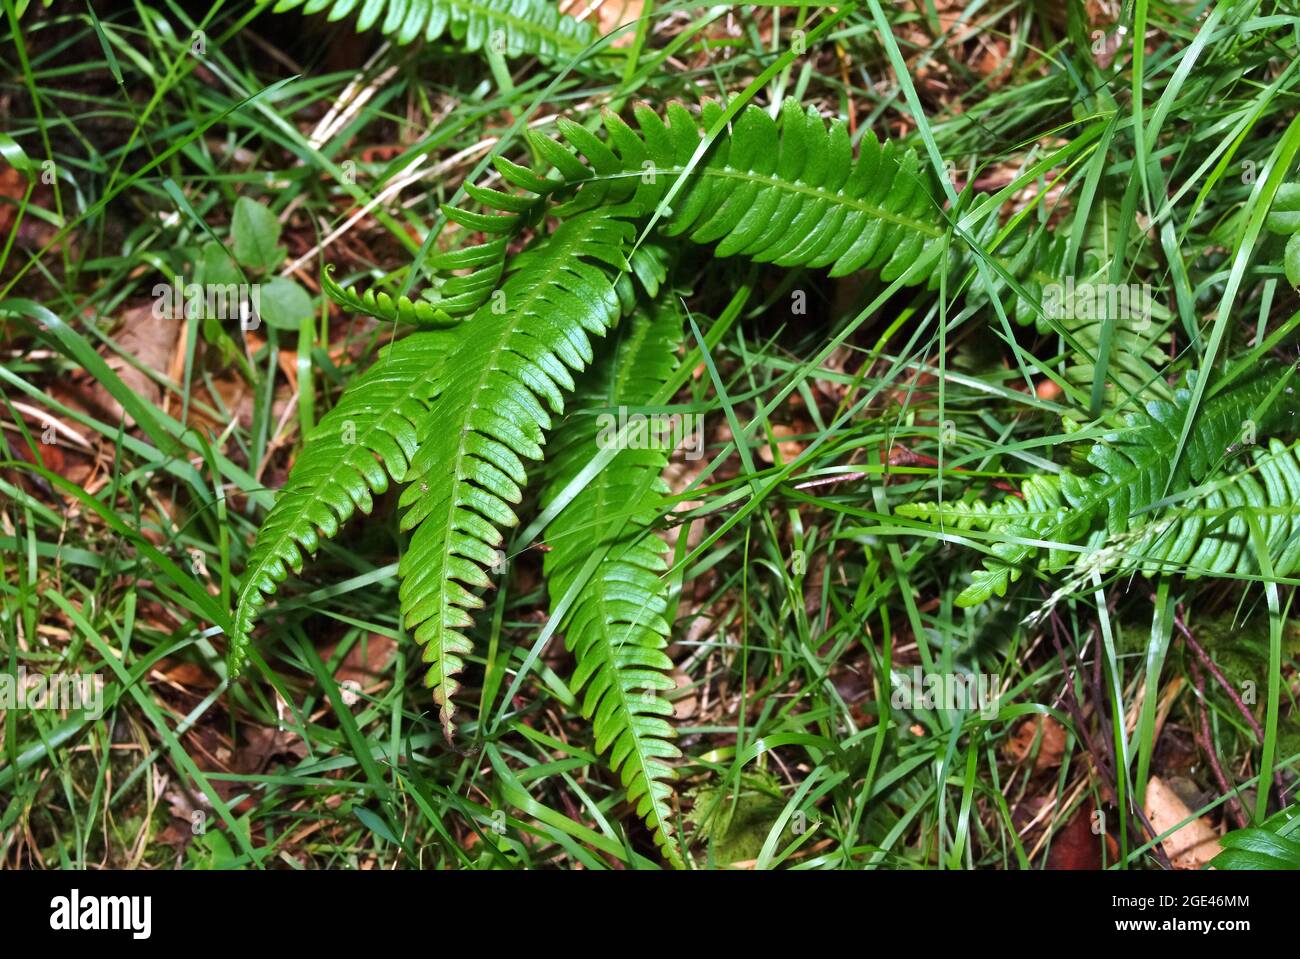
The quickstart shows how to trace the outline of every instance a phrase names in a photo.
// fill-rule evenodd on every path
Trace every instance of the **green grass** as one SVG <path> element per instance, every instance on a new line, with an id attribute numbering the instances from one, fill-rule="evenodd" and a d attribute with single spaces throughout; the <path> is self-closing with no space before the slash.
<path id="1" fill-rule="evenodd" d="M 1136 4 L 1124 14 L 1129 37 L 1145 22 L 1146 52 L 1106 58 L 1080 4 L 876 4 L 827 8 L 654 3 L 596 68 L 464 54 L 451 38 L 399 47 L 295 11 L 274 15 L 248 3 L 146 3 L 91 17 L 83 4 L 6 4 L 0 28 L 0 422 L 0 650 L 7 671 L 102 674 L 105 718 L 46 710 L 0 709 L 0 861 L 3 865 L 308 868 L 656 868 L 663 862 L 596 752 L 567 684 L 571 665 L 546 614 L 538 513 L 531 503 L 507 549 L 509 574 L 476 621 L 455 749 L 446 745 L 415 648 L 399 621 L 395 496 L 332 543 L 264 615 L 245 674 L 228 682 L 224 640 L 251 540 L 308 431 L 395 330 L 328 307 L 319 274 L 408 293 L 425 285 L 421 253 L 471 241 L 440 209 L 488 180 L 492 154 L 531 163 L 523 128 L 554 132 L 557 115 L 597 128 L 598 109 L 726 97 L 735 110 L 792 96 L 877 135 L 906 139 L 946 185 L 948 231 L 938 242 L 973 254 L 931 290 L 694 256 L 674 277 L 691 321 L 669 408 L 703 413 L 710 444 L 699 463 L 679 462 L 663 524 L 674 539 L 678 839 L 699 868 L 1044 868 L 1073 817 L 1107 810 L 1106 868 L 1160 868 L 1159 843 L 1119 807 L 1144 794 L 1148 773 L 1181 782 L 1194 813 L 1235 828 L 1232 800 L 1252 825 L 1292 803 L 1300 740 L 1291 580 L 1264 575 L 1201 580 L 1027 575 L 1005 598 L 968 610 L 954 603 L 980 561 L 979 540 L 893 515 L 900 504 L 988 491 L 1072 464 L 1071 443 L 1102 434 L 1136 400 L 1120 387 L 1124 332 L 1101 325 L 1088 380 L 1067 374 L 1072 331 L 1017 323 L 1018 303 L 1038 304 L 1041 282 L 1014 270 L 996 232 L 1064 235 L 1068 265 L 1081 262 L 1090 212 L 1118 210 L 1105 268 L 1110 282 L 1149 284 L 1163 306 L 1161 382 L 1198 370 L 1197 402 L 1210 398 L 1215 374 L 1294 357 L 1299 305 L 1264 219 L 1300 148 L 1299 10 L 1288 4 Z M 221 338 L 188 321 L 155 361 L 139 358 L 139 336 L 162 336 L 156 320 L 127 324 L 189 246 L 228 245 L 238 198 L 262 201 L 283 223 L 284 273 L 310 291 L 315 312 L 294 328 Z M 1002 691 L 999 715 L 892 707 L 889 672 L 996 674 Z M 1041 769 L 1011 746 L 1024 721 L 1046 715 L 1063 729 L 1060 760 Z M 1238 690 L 1253 683 L 1255 729 L 1211 675 L 1197 685 L 1183 625 Z M 1202 712 L 1231 793 L 1198 758 Z M 359 691 L 339 679 L 344 662 L 369 664 Z M 190 53 L 192 31 L 204 30 L 206 53 Z"/>

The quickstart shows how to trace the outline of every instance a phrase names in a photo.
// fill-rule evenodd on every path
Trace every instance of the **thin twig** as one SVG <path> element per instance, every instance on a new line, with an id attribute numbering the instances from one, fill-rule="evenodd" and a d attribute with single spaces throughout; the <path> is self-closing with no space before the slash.
<path id="1" fill-rule="evenodd" d="M 1223 795 L 1227 796 L 1226 803 L 1229 812 L 1237 828 L 1245 828 L 1248 822 L 1237 795 L 1237 788 L 1231 784 L 1224 772 L 1214 749 L 1209 720 L 1209 709 L 1206 699 L 1204 676 L 1196 661 L 1192 660 L 1190 664 L 1190 670 L 1194 685 L 1200 697 L 1200 703 L 1198 707 L 1199 721 L 1193 736 L 1207 758 L 1208 763 Z"/>
<path id="2" fill-rule="evenodd" d="M 1225 693 L 1236 706 L 1243 717 L 1261 741 L 1265 738 L 1263 729 L 1233 687 L 1195 638 L 1184 622 L 1181 613 L 1175 617 L 1175 623 L 1184 640 L 1219 684 Z"/>
<path id="3" fill-rule="evenodd" d="M 1250 726 L 1261 744 L 1265 737 L 1263 729 L 1227 679 L 1197 641 L 1183 620 L 1183 610 L 1181 605 L 1176 612 L 1175 623 L 1185 642 L 1204 664 Z M 1280 768 L 1273 771 L 1273 780 L 1280 802 L 1287 792 Z M 1204 689 L 1201 696 L 1204 702 Z"/>

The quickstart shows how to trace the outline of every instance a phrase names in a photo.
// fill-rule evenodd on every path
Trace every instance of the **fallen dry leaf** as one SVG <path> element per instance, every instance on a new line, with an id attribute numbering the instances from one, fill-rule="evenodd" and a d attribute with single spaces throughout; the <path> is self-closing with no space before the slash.
<path id="1" fill-rule="evenodd" d="M 124 310 L 120 324 L 113 337 L 122 354 L 132 357 L 143 367 L 164 377 L 169 373 L 172 355 L 184 325 L 178 321 L 158 318 L 153 315 L 153 303 L 147 303 Z M 155 381 L 117 352 L 105 350 L 107 364 L 130 390 L 154 407 L 161 406 L 162 389 Z M 90 392 L 92 401 L 107 414 L 107 422 L 116 423 L 124 414 L 123 407 L 101 384 L 95 383 Z M 128 414 L 126 420 L 128 427 L 136 424 Z"/>
<path id="2" fill-rule="evenodd" d="M 1019 726 L 1007 742 L 1006 751 L 1009 757 L 1017 763 L 1022 762 L 1028 757 L 1041 730 L 1042 735 L 1034 765 L 1035 772 L 1060 766 L 1066 739 L 1064 729 L 1058 722 L 1050 717 L 1040 717 L 1029 718 Z"/>
<path id="3" fill-rule="evenodd" d="M 1197 817 L 1162 840 L 1162 847 L 1176 869 L 1198 869 L 1221 852 L 1217 833 L 1205 817 Z M 1192 812 L 1179 796 L 1160 777 L 1152 776 L 1149 780 L 1146 792 L 1146 814 L 1157 834 L 1163 834 L 1190 817 Z"/>
<path id="4" fill-rule="evenodd" d="M 0 235 L 7 235 L 17 214 L 17 204 L 20 203 L 26 191 L 24 177 L 15 167 L 6 166 L 0 169 Z"/>
<path id="5" fill-rule="evenodd" d="M 397 649 L 397 643 L 388 636 L 370 632 L 364 644 L 359 641 L 352 646 L 335 673 L 336 679 L 341 683 L 349 680 L 359 684 L 361 688 L 368 688 L 379 679 L 391 661 Z M 326 661 L 333 655 L 336 644 L 332 644 L 320 654 Z"/>
<path id="6" fill-rule="evenodd" d="M 804 449 L 804 444 L 793 440 L 782 441 L 783 438 L 798 435 L 800 431 L 784 424 L 774 424 L 771 428 L 773 436 L 777 439 L 777 448 L 783 464 L 788 464 L 801 455 Z M 757 449 L 759 459 L 771 466 L 774 462 L 774 458 L 770 445 L 764 444 Z"/>
<path id="7" fill-rule="evenodd" d="M 265 726 L 250 727 L 245 731 L 243 744 L 233 757 L 236 771 L 247 774 L 257 774 L 265 772 L 276 759 L 287 760 L 304 758 L 307 754 L 307 746 L 296 733 Z"/>
<path id="8" fill-rule="evenodd" d="M 619 27 L 632 23 L 641 17 L 643 12 L 644 0 L 605 0 L 599 4 L 593 15 L 586 15 L 594 4 L 588 0 L 572 0 L 567 3 L 561 3 L 561 12 L 571 16 L 580 17 L 596 26 L 600 35 L 607 35 Z M 621 32 L 611 45 L 615 47 L 626 47 L 632 44 L 636 34 L 636 29 L 630 27 Z"/>
<path id="9" fill-rule="evenodd" d="M 672 676 L 678 690 L 683 694 L 673 702 L 675 720 L 682 720 L 690 718 L 697 713 L 699 705 L 699 697 L 698 690 L 692 686 L 693 682 L 689 674 L 680 668 L 674 670 Z"/>
<path id="10" fill-rule="evenodd" d="M 1066 825 L 1054 834 L 1046 866 L 1050 870 L 1080 871 L 1102 869 L 1100 834 L 1094 831 L 1094 808 L 1091 801 L 1085 801 Z"/>

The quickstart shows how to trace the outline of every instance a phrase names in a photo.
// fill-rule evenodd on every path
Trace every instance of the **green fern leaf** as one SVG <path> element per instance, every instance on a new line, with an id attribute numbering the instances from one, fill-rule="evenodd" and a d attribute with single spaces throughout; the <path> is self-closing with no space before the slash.
<path id="1" fill-rule="evenodd" d="M 1112 327 L 1107 366 L 1107 394 L 1115 406 L 1132 396 L 1166 399 L 1172 394 L 1159 372 L 1166 360 L 1165 350 L 1172 314 L 1143 284 L 1110 284 L 1110 269 L 1121 229 L 1119 205 L 1111 201 L 1097 203 L 1084 229 L 1078 267 L 1066 263 L 1070 231 L 1041 227 L 1034 230 L 1017 229 L 999 243 L 994 237 L 1000 225 L 995 215 L 977 233 L 977 240 L 1018 283 L 1025 295 L 1016 297 L 1011 314 L 1021 326 L 1034 325 L 1040 333 L 1052 333 L 1055 324 L 1071 336 L 1062 345 L 1065 359 L 1060 368 L 1065 380 L 1086 392 L 1091 388 L 1105 323 Z M 978 280 L 970 302 L 977 303 L 988 300 Z M 999 277 L 995 284 L 1000 289 L 1003 282 Z"/>
<path id="2" fill-rule="evenodd" d="M 1260 571 L 1244 513 L 1249 510 L 1259 519 L 1275 576 L 1289 576 L 1300 564 L 1300 452 L 1275 438 L 1251 453 L 1250 467 L 1194 491 L 1156 520 L 1134 531 L 1133 544 L 1124 544 L 1126 551 L 1148 576 L 1160 572 L 1182 572 L 1192 578 L 1207 575 L 1252 574 Z"/>
<path id="3" fill-rule="evenodd" d="M 679 103 L 668 106 L 666 122 L 645 105 L 634 108 L 640 134 L 610 110 L 602 115 L 608 138 L 604 142 L 578 124 L 560 119 L 560 141 L 531 133 L 528 139 L 548 168 L 533 172 L 497 157 L 497 172 L 523 194 L 474 193 L 485 206 L 519 217 L 527 204 L 549 197 L 566 198 L 554 211 L 559 217 L 608 204 L 625 204 L 637 218 L 649 218 L 683 175 L 670 209 L 660 211 L 663 234 L 714 246 L 715 256 L 741 255 L 783 266 L 825 267 L 833 277 L 865 269 L 877 270 L 883 279 L 917 283 L 934 279 L 941 258 L 942 216 L 933 198 L 932 184 L 912 151 L 865 136 L 855 160 L 846 124 L 837 120 L 828 128 L 817 113 L 788 98 L 777 121 L 755 105 L 743 110 L 729 133 L 717 137 L 698 164 L 691 165 L 708 129 L 723 114 L 721 105 L 708 101 L 698 119 Z"/>
<path id="4" fill-rule="evenodd" d="M 236 632 L 231 638 L 229 657 L 232 676 L 241 670 L 253 621 L 266 601 L 291 570 L 301 572 L 304 552 L 314 553 L 322 539 L 334 538 L 340 528 L 357 510 L 369 514 L 373 495 L 386 491 L 390 479 L 401 482 L 420 442 L 418 429 L 450 343 L 448 331 L 417 332 L 386 348 L 367 372 L 354 382 L 308 437 L 278 499 L 261 526 L 242 580 L 236 617 Z"/>
<path id="5" fill-rule="evenodd" d="M 513 509 L 527 480 L 523 461 L 540 459 L 550 416 L 563 411 L 563 394 L 574 388 L 570 371 L 581 371 L 593 358 L 589 334 L 602 335 L 621 313 L 621 303 L 605 267 L 627 270 L 626 252 L 633 238 L 633 226 L 614 211 L 597 211 L 565 221 L 548 239 L 515 257 L 501 297 L 484 306 L 462 326 L 454 364 L 446 364 L 436 382 L 436 396 L 421 427 L 423 442 L 411 465 L 409 483 L 399 503 L 406 509 L 401 528 L 416 530 L 400 563 L 402 609 L 429 666 L 426 684 L 432 689 L 446 734 L 450 739 L 457 679 L 472 645 L 462 632 L 483 602 L 470 590 L 490 585 L 485 570 L 497 564 L 496 551 L 503 541 L 499 529 L 518 523 Z"/>
<path id="6" fill-rule="evenodd" d="M 440 276 L 437 300 L 413 300 L 403 294 L 395 298 L 381 290 L 367 290 L 360 293 L 350 286 L 345 288 L 332 279 L 333 266 L 327 265 L 322 273 L 322 288 L 331 299 L 345 309 L 388 322 L 397 322 L 429 327 L 449 326 L 475 311 L 497 288 L 505 266 L 508 237 L 502 237 L 485 243 L 430 257 L 427 264 Z M 456 270 L 470 270 L 467 274 L 457 275 Z"/>
<path id="7" fill-rule="evenodd" d="M 390 323 L 397 322 L 428 327 L 438 327 L 454 325 L 457 320 L 445 311 L 431 303 L 402 296 L 395 299 L 385 291 L 367 290 L 358 294 L 354 286 L 343 287 L 332 278 L 332 267 L 327 265 L 322 274 L 322 290 L 338 305 L 351 312 L 370 316 Z"/>
<path id="8" fill-rule="evenodd" d="M 434 264 L 446 274 L 435 288 L 442 296 L 428 305 L 332 286 L 330 292 L 349 308 L 388 320 L 442 323 L 474 311 L 453 329 L 419 334 L 455 360 L 410 371 L 383 401 L 391 406 L 410 394 L 393 423 L 365 434 L 391 476 L 408 484 L 400 500 L 403 529 L 414 531 L 399 564 L 402 617 L 420 645 L 446 737 L 451 738 L 459 676 L 473 647 L 465 632 L 486 588 L 528 477 L 524 463 L 541 459 L 551 421 L 593 355 L 590 335 L 602 336 L 636 301 L 633 277 L 653 296 L 667 275 L 668 247 L 635 241 L 639 227 L 657 216 L 664 235 L 715 246 L 716 255 L 746 255 L 760 262 L 829 268 L 835 276 L 866 268 L 908 283 L 935 281 L 942 245 L 941 216 L 913 153 L 866 138 L 855 161 L 847 131 L 788 101 L 778 123 L 756 107 L 741 113 L 731 130 L 702 151 L 704 131 L 717 123 L 722 107 L 707 103 L 698 120 L 680 106 L 669 107 L 667 123 L 646 108 L 636 109 L 640 135 L 612 113 L 605 114 L 607 144 L 574 123 L 560 122 L 562 140 L 533 139 L 546 168 L 536 173 L 497 157 L 497 171 L 514 193 L 471 187 L 466 192 L 485 212 L 446 209 L 447 218 L 489 241 Z M 602 517 L 593 533 L 609 546 L 594 581 L 580 588 L 565 631 L 579 666 L 573 681 L 593 722 L 598 750 L 607 750 L 632 800 L 670 859 L 668 815 L 671 710 L 655 694 L 670 687 L 663 648 L 668 632 L 660 545 L 648 529 L 654 500 L 645 499 L 618 525 L 607 507 L 629 475 L 651 477 L 663 465 L 662 450 L 646 457 L 627 451 L 582 494 L 600 500 L 590 513 L 570 503 L 550 533 L 563 539 L 567 524 Z M 374 459 L 338 464 L 339 478 L 325 470 L 344 454 L 322 423 L 257 543 L 240 599 L 238 657 L 256 611 L 319 534 L 331 535 L 386 477 Z M 614 389 L 638 394 L 661 377 L 672 352 L 657 333 L 635 347 L 638 358 Z M 367 376 L 341 400 L 340 408 L 365 409 L 378 388 Z M 559 226 L 507 260 L 507 242 L 553 219 Z M 563 546 L 549 562 L 557 589 L 573 581 Z M 643 495 L 657 497 L 662 491 L 650 481 Z M 676 182 L 672 211 L 663 205 Z"/>
<path id="9" fill-rule="evenodd" d="M 666 673 L 673 664 L 663 652 L 669 633 L 665 546 L 650 529 L 667 488 L 660 476 L 671 452 L 661 443 L 650 448 L 623 448 L 562 510 L 548 528 L 545 569 L 553 611 L 576 584 L 579 590 L 564 620 L 566 644 L 578 662 L 572 683 L 575 693 L 585 690 L 581 712 L 593 721 L 597 750 L 610 750 L 610 766 L 620 774 L 629 800 L 650 828 L 656 842 L 674 864 L 681 864 L 670 838 L 671 769 L 665 761 L 681 755 L 673 744 L 672 706 L 656 694 L 675 687 Z M 665 306 L 635 314 L 611 358 L 589 370 L 574 399 L 575 409 L 641 407 L 653 401 L 675 367 L 674 347 L 680 339 L 681 321 L 676 312 Z M 548 505 L 597 455 L 610 430 L 596 417 L 575 412 L 555 433 L 550 483 L 541 500 Z M 578 581 L 591 556 L 604 553 L 584 584 Z"/>
<path id="10" fill-rule="evenodd" d="M 1247 475 L 1207 491 L 1206 510 L 1155 515 L 1167 492 L 1193 489 L 1213 473 L 1240 443 L 1244 425 L 1263 434 L 1278 428 L 1291 415 L 1275 398 L 1279 377 L 1265 374 L 1228 390 L 1206 403 L 1176 472 L 1170 470 L 1191 392 L 1179 389 L 1172 401 L 1155 400 L 1093 446 L 1087 458 L 1096 472 L 1083 476 L 1067 469 L 1056 475 L 1032 477 L 1022 485 L 1021 495 L 990 506 L 976 502 L 903 504 L 897 514 L 959 529 L 985 529 L 998 536 L 985 569 L 974 572 L 972 583 L 957 598 L 958 605 L 972 606 L 1004 593 L 1046 542 L 1050 544 L 1046 567 L 1056 571 L 1080 552 L 1066 547 L 1083 545 L 1087 562 L 1097 568 L 1140 567 L 1149 573 L 1185 563 L 1190 576 L 1200 571 L 1223 573 L 1242 568 L 1248 559 L 1244 520 L 1231 514 L 1244 507 L 1257 508 L 1266 519 L 1269 545 L 1283 550 L 1275 565 L 1279 575 L 1300 560 L 1294 537 L 1291 482 L 1300 479 L 1289 451 L 1278 445 L 1256 458 L 1264 485 Z M 1226 523 L 1211 530 L 1205 519 L 1218 516 Z M 1263 419 L 1253 422 L 1260 407 L 1265 407 Z M 1114 548 L 1103 549 L 1108 539 Z"/>

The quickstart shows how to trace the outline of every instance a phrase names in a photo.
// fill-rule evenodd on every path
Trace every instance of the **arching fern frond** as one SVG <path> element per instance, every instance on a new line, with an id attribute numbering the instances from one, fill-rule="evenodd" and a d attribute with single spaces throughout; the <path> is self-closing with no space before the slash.
<path id="1" fill-rule="evenodd" d="M 515 257 L 501 293 L 462 326 L 454 364 L 446 364 L 435 384 L 436 397 L 421 426 L 422 441 L 400 502 L 406 510 L 401 528 L 416 530 L 399 566 L 402 609 L 429 666 L 426 682 L 438 703 L 445 732 L 450 738 L 457 679 L 472 645 L 462 632 L 471 623 L 470 612 L 483 604 L 471 590 L 489 585 L 486 569 L 495 565 L 502 529 L 518 523 L 511 505 L 519 503 L 526 480 L 524 460 L 540 460 L 551 413 L 563 411 L 563 394 L 574 388 L 570 371 L 581 371 L 593 358 L 589 335 L 601 336 L 622 312 L 608 267 L 625 271 L 634 228 L 614 210 L 601 210 L 567 220 L 549 238 Z"/>
<path id="2" fill-rule="evenodd" d="M 637 218 L 650 218 L 682 175 L 686 178 L 660 219 L 663 233 L 714 246 L 714 256 L 744 255 L 763 263 L 828 268 L 832 277 L 867 269 L 878 270 L 883 279 L 919 283 L 933 278 L 939 265 L 942 216 L 933 199 L 932 184 L 912 151 L 864 136 L 855 159 L 846 125 L 837 119 L 828 128 L 817 113 L 788 98 L 782 106 L 779 123 L 757 106 L 746 107 L 734 121 L 731 132 L 719 135 L 696 166 L 690 164 L 711 125 L 722 115 L 722 105 L 707 101 L 698 119 L 680 103 L 669 104 L 666 122 L 646 105 L 634 108 L 639 134 L 615 113 L 604 111 L 605 141 L 565 118 L 558 121 L 561 140 L 529 133 L 535 152 L 545 160 L 546 170 L 530 171 L 501 157 L 494 161 L 502 178 L 522 193 L 477 190 L 474 199 L 510 217 L 522 216 L 527 203 L 549 196 L 563 201 L 553 210 L 559 217 L 611 203 L 625 205 Z"/>
<path id="3" fill-rule="evenodd" d="M 253 619 L 291 570 L 301 572 L 304 552 L 314 553 L 322 539 L 331 539 L 357 510 L 369 514 L 373 495 L 386 491 L 390 480 L 402 481 L 421 439 L 418 430 L 450 344 L 449 331 L 416 332 L 386 348 L 365 374 L 355 381 L 309 435 L 281 493 L 261 526 L 241 581 L 235 633 L 231 638 L 229 657 L 232 676 L 241 670 Z"/>
<path id="4" fill-rule="evenodd" d="M 1144 283 L 1110 283 L 1111 265 L 1118 252 L 1120 232 L 1132 226 L 1121 222 L 1121 206 L 1113 201 L 1095 204 L 1084 230 L 1078 279 L 1049 284 L 1048 307 L 1055 308 L 1057 316 L 1083 349 L 1070 355 L 1063 371 L 1065 378 L 1086 391 L 1093 384 L 1105 326 L 1109 323 L 1111 339 L 1106 357 L 1107 390 L 1113 404 L 1127 397 L 1168 400 L 1172 392 L 1159 372 L 1167 362 L 1166 347 L 1172 315 L 1167 306 L 1158 302 L 1154 290 Z M 1062 230 L 1055 243 L 1060 246 L 1066 239 Z M 1142 263 L 1146 268 L 1154 268 L 1155 263 Z"/>
<path id="5" fill-rule="evenodd" d="M 404 483 L 402 528 L 413 533 L 399 566 L 402 617 L 420 644 L 445 734 L 450 740 L 460 674 L 472 647 L 466 632 L 504 540 L 528 478 L 525 463 L 540 460 L 552 418 L 593 356 L 591 335 L 602 336 L 636 301 L 633 278 L 653 294 L 665 277 L 670 244 L 634 241 L 654 216 L 664 236 L 711 246 L 716 256 L 744 255 L 762 263 L 828 268 L 834 276 L 870 268 L 886 279 L 918 284 L 938 279 L 943 219 L 913 153 L 866 138 L 855 161 L 847 130 L 787 101 L 778 123 L 757 107 L 748 109 L 704 151 L 704 133 L 722 116 L 719 104 L 706 104 L 698 120 L 682 106 L 669 107 L 667 123 L 644 106 L 636 110 L 639 134 L 612 113 L 605 114 L 606 142 L 567 120 L 559 123 L 562 139 L 533 138 L 545 168 L 538 173 L 497 157 L 497 169 L 510 192 L 469 186 L 465 191 L 483 210 L 445 209 L 450 220 L 488 241 L 442 259 L 436 268 L 471 273 L 441 277 L 429 304 L 332 287 L 344 306 L 385 319 L 440 323 L 466 315 L 454 328 L 426 334 L 451 361 L 403 372 L 408 404 L 395 379 L 384 399 L 402 420 L 367 432 L 367 441 Z M 625 477 L 652 477 L 664 458 L 626 451 L 582 495 L 624 498 L 637 507 L 618 524 L 603 502 L 587 516 L 571 502 L 550 534 L 563 537 L 567 523 L 603 517 L 593 534 L 610 544 L 594 583 L 581 586 L 565 627 L 597 738 L 667 855 L 668 758 L 674 754 L 662 701 L 667 606 L 658 576 L 661 548 L 648 529 L 652 501 L 632 498 Z M 313 450 L 259 539 L 241 596 L 233 654 L 241 654 L 255 612 L 320 533 L 330 534 L 384 477 L 374 459 L 350 461 L 337 483 L 321 463 L 341 458 L 323 423 Z M 616 390 L 639 393 L 661 376 L 672 351 L 658 334 L 646 337 Z M 378 385 L 364 378 L 339 405 L 367 410 Z M 563 547 L 550 562 L 558 588 L 574 583 Z M 509 257 L 506 245 L 528 232 L 535 234 L 526 250 Z M 401 437 L 398 458 L 384 437 Z"/>
<path id="6" fill-rule="evenodd" d="M 1206 489 L 1205 509 L 1162 514 L 1168 493 L 1194 489 L 1216 471 L 1242 443 L 1243 432 L 1268 433 L 1292 416 L 1278 397 L 1279 376 L 1265 374 L 1228 390 L 1206 403 L 1175 473 L 1170 474 L 1191 391 L 1179 389 L 1171 402 L 1153 401 L 1093 446 L 1087 458 L 1096 471 L 1083 476 L 1067 469 L 1055 475 L 1032 476 L 1022 484 L 1021 495 L 990 505 L 977 500 L 899 505 L 896 513 L 944 527 L 987 530 L 997 535 L 984 569 L 974 571 L 972 583 L 957 598 L 958 605 L 974 605 L 1001 594 L 1048 542 L 1047 570 L 1060 570 L 1081 554 L 1096 568 L 1142 568 L 1149 573 L 1186 565 L 1185 572 L 1224 573 L 1243 569 L 1251 561 L 1243 519 L 1232 512 L 1246 505 L 1260 509 L 1270 546 L 1287 549 L 1274 559 L 1279 568 L 1300 558 L 1289 538 L 1293 500 L 1288 480 L 1299 477 L 1289 451 L 1276 446 L 1255 458 L 1263 483 L 1244 473 Z"/>
<path id="7" fill-rule="evenodd" d="M 304 14 L 328 13 L 329 21 L 339 20 L 356 11 L 358 33 L 376 29 L 401 46 L 422 37 L 430 43 L 447 33 L 471 53 L 495 43 L 500 53 L 512 58 L 524 55 L 536 55 L 547 60 L 570 58 L 584 50 L 597 36 L 591 24 L 561 14 L 554 0 L 280 0 L 272 10 L 278 14 L 301 7 Z"/>
<path id="8" fill-rule="evenodd" d="M 670 454 L 666 443 L 632 443 L 626 445 L 561 511 L 548 527 L 545 567 L 553 615 L 568 593 L 578 590 L 563 622 L 567 646 L 577 663 L 571 686 L 576 694 L 583 691 L 582 714 L 593 721 L 597 751 L 610 751 L 610 767 L 621 775 L 628 799 L 648 825 L 657 844 L 675 864 L 681 864 L 670 838 L 671 769 L 665 761 L 680 755 L 672 740 L 672 706 L 657 694 L 675 686 L 666 674 L 673 664 L 663 651 L 670 631 L 664 543 L 651 530 L 667 488 L 660 476 Z M 585 415 L 584 409 L 620 410 L 650 404 L 675 367 L 674 349 L 681 336 L 681 319 L 669 303 L 633 315 L 611 356 L 589 370 L 574 397 L 574 412 L 556 432 L 548 486 L 541 500 L 548 505 L 598 454 L 604 442 L 615 440 L 605 415 L 617 420 L 617 414 Z M 593 556 L 600 556 L 585 582 L 582 578 Z"/>

